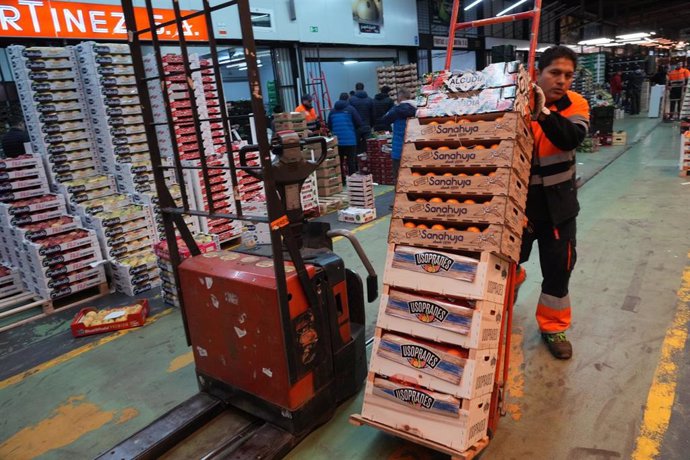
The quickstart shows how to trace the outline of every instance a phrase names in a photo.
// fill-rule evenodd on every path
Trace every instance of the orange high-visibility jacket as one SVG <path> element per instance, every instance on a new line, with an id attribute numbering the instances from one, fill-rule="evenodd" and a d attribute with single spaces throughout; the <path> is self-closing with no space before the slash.
<path id="1" fill-rule="evenodd" d="M 305 118 L 307 123 L 312 122 L 317 120 L 317 115 L 315 109 L 312 107 L 311 109 L 307 109 L 304 105 L 300 104 L 299 106 L 295 108 L 294 112 L 301 112 L 305 113 Z"/>
<path id="2" fill-rule="evenodd" d="M 579 211 L 575 181 L 575 146 L 570 150 L 565 151 L 553 144 L 564 144 L 557 139 L 549 139 L 538 122 L 534 120 L 531 124 L 534 140 L 534 150 L 530 180 L 530 186 L 542 186 L 544 193 L 548 215 L 553 224 L 557 225 L 564 221 L 577 215 Z M 581 126 L 588 132 L 590 114 L 588 101 L 574 91 L 567 91 L 566 95 L 548 107 L 553 112 L 557 113 L 571 122 Z"/>
<path id="3" fill-rule="evenodd" d="M 669 71 L 667 77 L 669 82 L 672 81 L 682 81 L 690 78 L 690 71 L 687 69 L 682 67 L 677 69 Z"/>

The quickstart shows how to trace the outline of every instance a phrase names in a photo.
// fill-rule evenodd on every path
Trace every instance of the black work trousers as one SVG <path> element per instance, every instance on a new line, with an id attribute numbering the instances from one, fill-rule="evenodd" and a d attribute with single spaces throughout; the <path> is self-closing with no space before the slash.
<path id="1" fill-rule="evenodd" d="M 342 176 L 343 184 L 345 184 L 346 180 L 345 181 L 346 175 L 351 175 L 358 171 L 357 162 L 357 146 L 338 146 L 338 151 L 341 161 L 341 165 L 345 160 L 347 167 L 347 174 L 345 174 L 344 168 L 341 168 L 341 172 Z"/>
<path id="2" fill-rule="evenodd" d="M 537 241 L 539 246 L 540 265 L 543 279 L 542 284 L 542 293 L 554 297 L 561 298 L 568 295 L 570 276 L 576 261 L 576 219 L 572 218 L 555 227 L 548 221 L 529 222 L 523 233 L 520 260 L 521 265 L 529 259 L 534 242 Z"/>

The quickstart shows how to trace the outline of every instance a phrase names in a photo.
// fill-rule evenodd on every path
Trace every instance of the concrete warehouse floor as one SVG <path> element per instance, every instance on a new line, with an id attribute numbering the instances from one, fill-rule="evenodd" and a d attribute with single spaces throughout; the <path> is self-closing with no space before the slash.
<path id="1" fill-rule="evenodd" d="M 540 283 L 536 254 L 526 266 L 528 276 L 515 309 L 507 412 L 483 459 L 546 459 L 689 458 L 690 357 L 686 349 L 690 302 L 690 235 L 690 178 L 677 177 L 678 127 L 641 117 L 617 121 L 616 128 L 628 131 L 628 147 L 606 147 L 594 154 L 578 154 L 578 173 L 582 178 L 578 244 L 578 260 L 571 286 L 575 320 L 569 336 L 575 345 L 572 361 L 555 361 L 540 341 L 533 315 Z M 192 354 L 186 345 L 178 311 L 162 306 L 160 299 L 153 299 L 153 315 L 145 328 L 79 340 L 70 338 L 67 322 L 76 311 L 66 311 L 0 335 L 0 460 L 90 458 L 122 440 L 196 392 Z M 332 421 L 313 433 L 288 456 L 292 459 L 444 458 L 436 454 L 366 427 L 357 428 L 347 424 L 347 416 L 361 409 L 361 396 L 343 405 Z M 357 229 L 358 235 L 381 277 L 385 258 L 388 215 Z M 348 243 L 341 240 L 334 245 L 348 265 L 364 273 Z M 368 305 L 368 335 L 372 335 L 378 303 Z M 379 196 L 379 211 L 386 211 L 392 194 Z M 105 298 L 101 303 L 122 303 L 122 297 Z"/>

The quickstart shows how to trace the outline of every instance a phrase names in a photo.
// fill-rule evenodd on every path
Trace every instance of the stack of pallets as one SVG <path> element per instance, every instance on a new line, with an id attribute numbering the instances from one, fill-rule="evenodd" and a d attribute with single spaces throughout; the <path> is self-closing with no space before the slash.
<path id="1" fill-rule="evenodd" d="M 447 453 L 461 453 L 485 443 L 497 365 L 502 315 L 511 266 L 519 257 L 533 141 L 522 110 L 408 120 L 389 235 L 389 246 L 384 275 L 384 294 L 381 301 L 362 413 L 352 421 L 370 425 Z M 485 78 L 482 90 L 499 88 L 509 93 L 511 76 L 526 78 L 523 68 L 506 63 L 506 78 Z M 477 112 L 470 101 L 458 102 L 458 110 Z M 517 88 L 517 97 L 510 110 L 524 106 L 516 100 L 526 95 L 526 89 Z M 457 91 L 452 98 L 471 97 L 470 93 Z M 456 83 L 463 80 L 463 75 L 448 75 Z M 452 102 L 445 101 L 447 108 L 452 108 Z"/>

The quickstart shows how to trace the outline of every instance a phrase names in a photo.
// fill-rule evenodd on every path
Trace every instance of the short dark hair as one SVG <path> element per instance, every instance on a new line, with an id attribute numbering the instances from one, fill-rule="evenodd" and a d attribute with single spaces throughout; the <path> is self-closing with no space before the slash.
<path id="1" fill-rule="evenodd" d="M 342 92 L 339 96 L 339 100 L 349 100 L 350 96 L 348 93 L 344 92 Z"/>
<path id="2" fill-rule="evenodd" d="M 307 94 L 306 94 L 302 96 L 301 101 L 306 101 L 311 102 L 312 100 L 312 99 L 311 95 Z"/>
<path id="3" fill-rule="evenodd" d="M 383 86 L 380 88 L 381 93 L 388 95 L 391 91 L 392 90 L 389 86 L 385 85 Z"/>
<path id="4" fill-rule="evenodd" d="M 559 45 L 550 47 L 543 52 L 540 57 L 538 63 L 538 67 L 539 71 L 543 71 L 547 67 L 555 60 L 560 58 L 564 58 L 568 59 L 572 61 L 575 68 L 577 67 L 577 54 L 571 49 L 565 46 Z"/>
<path id="5" fill-rule="evenodd" d="M 351 96 L 355 94 L 355 91 L 353 90 L 352 89 L 349 93 Z"/>
<path id="6" fill-rule="evenodd" d="M 357 82 L 355 86 L 355 90 L 358 91 L 364 90 L 364 84 L 360 82 Z"/>

